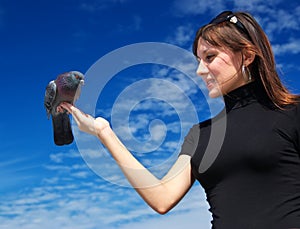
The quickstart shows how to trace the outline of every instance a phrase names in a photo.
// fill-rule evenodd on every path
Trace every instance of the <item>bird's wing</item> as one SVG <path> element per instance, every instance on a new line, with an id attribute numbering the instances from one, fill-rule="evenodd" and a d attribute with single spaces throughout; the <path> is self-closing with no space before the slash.
<path id="1" fill-rule="evenodd" d="M 46 88 L 44 100 L 44 105 L 46 109 L 48 117 L 49 119 L 51 112 L 51 111 L 53 107 L 53 103 L 56 97 L 56 84 L 54 80 L 52 81 L 50 81 Z"/>

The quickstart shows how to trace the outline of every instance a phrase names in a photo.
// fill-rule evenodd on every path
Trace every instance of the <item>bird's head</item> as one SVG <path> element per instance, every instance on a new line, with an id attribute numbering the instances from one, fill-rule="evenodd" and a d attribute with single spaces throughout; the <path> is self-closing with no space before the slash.
<path id="1" fill-rule="evenodd" d="M 80 84 L 83 84 L 84 82 L 84 76 L 81 72 L 77 71 L 71 71 L 70 73 L 72 77 L 75 77 L 73 78 L 77 80 L 75 81 L 79 81 Z"/>

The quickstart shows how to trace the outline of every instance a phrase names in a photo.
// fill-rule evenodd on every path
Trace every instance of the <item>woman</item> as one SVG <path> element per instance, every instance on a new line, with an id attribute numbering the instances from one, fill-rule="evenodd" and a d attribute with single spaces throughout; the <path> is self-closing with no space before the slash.
<path id="1" fill-rule="evenodd" d="M 268 40 L 262 29 L 250 14 L 242 12 L 234 13 L 227 11 L 219 15 L 209 23 L 198 30 L 193 46 L 193 50 L 200 63 L 196 73 L 204 80 L 209 91 L 209 96 L 213 98 L 220 96 L 224 96 L 227 125 L 224 141 L 216 158 L 207 170 L 201 171 L 200 164 L 204 154 L 213 152 L 206 152 L 212 124 L 220 115 L 193 126 L 184 141 L 180 155 L 174 165 L 163 179 L 159 180 L 138 162 L 119 140 L 110 127 L 108 122 L 102 118 L 95 118 L 85 114 L 72 105 L 64 103 L 60 106 L 72 114 L 80 129 L 85 132 L 97 136 L 108 149 L 132 185 L 141 196 L 153 209 L 162 214 L 166 213 L 176 205 L 184 196 L 196 180 L 204 187 L 213 217 L 212 227 L 217 229 L 276 228 L 300 228 L 300 107 L 298 103 L 299 97 L 288 92 L 281 82 L 275 68 L 274 57 Z"/>

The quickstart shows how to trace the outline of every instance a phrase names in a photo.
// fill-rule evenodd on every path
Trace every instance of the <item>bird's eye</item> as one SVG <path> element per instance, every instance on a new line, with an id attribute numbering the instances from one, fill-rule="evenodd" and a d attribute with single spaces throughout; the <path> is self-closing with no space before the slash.
<path id="1" fill-rule="evenodd" d="M 75 74 L 74 75 L 76 79 L 79 79 L 80 78 L 79 75 Z"/>

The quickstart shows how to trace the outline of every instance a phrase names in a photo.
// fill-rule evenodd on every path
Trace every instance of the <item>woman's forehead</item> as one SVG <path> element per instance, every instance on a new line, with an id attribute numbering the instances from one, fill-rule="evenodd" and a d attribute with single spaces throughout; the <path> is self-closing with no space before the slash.
<path id="1" fill-rule="evenodd" d="M 202 38 L 200 37 L 198 41 L 198 47 L 201 46 L 208 47 L 212 47 L 210 48 L 215 47 L 213 46 L 208 42 Z"/>
<path id="2" fill-rule="evenodd" d="M 198 41 L 197 54 L 201 54 L 205 53 L 210 50 L 220 50 L 214 46 L 213 46 L 203 39 L 201 37 Z"/>
<path id="3" fill-rule="evenodd" d="M 211 51 L 215 51 L 219 53 L 223 53 L 232 57 L 235 56 L 233 52 L 228 48 L 222 47 L 217 47 L 212 45 L 208 42 L 205 40 L 201 38 L 199 38 L 197 50 L 197 55 L 200 59 L 201 57 L 202 56 L 207 54 L 207 52 Z"/>

